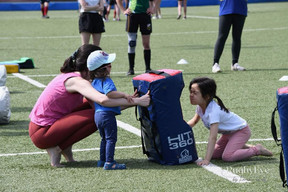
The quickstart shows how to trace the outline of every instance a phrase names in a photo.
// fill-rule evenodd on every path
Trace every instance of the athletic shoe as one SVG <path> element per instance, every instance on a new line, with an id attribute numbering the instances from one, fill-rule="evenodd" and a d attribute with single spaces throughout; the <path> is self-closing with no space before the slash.
<path id="1" fill-rule="evenodd" d="M 119 164 L 114 161 L 115 162 L 109 163 L 105 162 L 103 169 L 106 170 L 121 170 L 126 169 L 126 165 L 124 164 Z"/>
<path id="2" fill-rule="evenodd" d="M 220 67 L 218 63 L 215 63 L 212 68 L 212 72 L 215 73 L 221 72 L 221 71 Z"/>
<path id="3" fill-rule="evenodd" d="M 130 75 L 134 75 L 134 73 L 135 75 L 134 70 L 130 69 L 129 70 L 126 75 L 129 76 Z"/>
<path id="4" fill-rule="evenodd" d="M 184 15 L 183 20 L 186 20 L 188 18 L 185 16 Z"/>
<path id="5" fill-rule="evenodd" d="M 146 68 L 145 73 L 149 73 L 153 70 L 150 69 L 147 69 Z"/>
<path id="6" fill-rule="evenodd" d="M 231 65 L 231 70 L 234 71 L 242 71 L 247 70 L 245 68 L 241 66 L 237 63 L 233 64 L 235 65 Z"/>
<path id="7" fill-rule="evenodd" d="M 41 17 L 44 18 L 48 19 L 51 18 L 47 15 Z"/>
<path id="8" fill-rule="evenodd" d="M 178 21 L 181 17 L 181 15 L 178 15 L 177 19 Z"/>

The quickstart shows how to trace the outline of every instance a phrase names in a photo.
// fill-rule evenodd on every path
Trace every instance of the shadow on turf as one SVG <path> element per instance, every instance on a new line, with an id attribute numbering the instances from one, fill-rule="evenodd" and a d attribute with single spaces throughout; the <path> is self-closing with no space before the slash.
<path id="1" fill-rule="evenodd" d="M 288 70 L 288 68 L 278 68 L 272 69 L 274 68 L 263 69 L 265 68 L 258 69 L 254 68 L 256 69 L 248 69 L 244 72 L 255 71 L 279 71 Z"/>
<path id="2" fill-rule="evenodd" d="M 5 129 L 10 130 L 23 130 L 28 131 L 29 123 L 29 121 L 12 121 L 14 120 L 11 121 L 7 124 L 0 124 L 0 129 L 3 130 Z M 8 136 L 12 136 L 14 135 L 10 135 Z M 19 133 L 14 133 L 17 134 Z"/>
<path id="3" fill-rule="evenodd" d="M 161 165 L 157 163 L 150 161 L 147 159 L 123 159 L 116 161 L 119 163 L 125 163 L 127 167 L 127 169 L 187 169 L 192 167 L 195 168 L 201 168 L 194 163 L 189 163 L 181 165 Z M 88 160 L 86 161 L 82 161 L 70 163 L 64 162 L 60 164 L 66 165 L 65 166 L 65 168 L 98 168 L 97 165 L 97 160 Z"/>
<path id="4" fill-rule="evenodd" d="M 151 169 L 162 169 L 169 170 L 180 169 L 201 168 L 201 167 L 196 165 L 196 163 L 190 163 L 179 165 L 163 165 L 147 160 L 149 159 L 144 158 L 142 159 L 123 159 L 116 161 L 119 163 L 125 163 L 127 167 L 127 169 L 146 169 L 144 170 Z M 254 157 L 250 159 L 245 161 L 233 162 L 224 162 L 220 160 L 213 160 L 212 163 L 216 165 L 220 165 L 222 167 L 231 167 L 235 168 L 250 167 L 254 165 L 258 167 L 261 167 L 270 166 L 270 164 L 274 165 L 279 162 L 278 158 L 274 157 Z M 98 168 L 97 165 L 97 160 L 89 160 L 85 161 L 81 161 L 70 163 L 65 162 L 61 162 L 65 167 L 66 168 Z"/>

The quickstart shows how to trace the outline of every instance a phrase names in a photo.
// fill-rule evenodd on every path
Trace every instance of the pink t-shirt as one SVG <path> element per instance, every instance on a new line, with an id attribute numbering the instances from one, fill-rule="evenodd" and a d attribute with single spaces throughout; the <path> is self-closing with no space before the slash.
<path id="1" fill-rule="evenodd" d="M 32 122 L 38 125 L 42 126 L 46 126 L 51 125 L 57 120 L 70 113 L 74 109 L 82 103 L 83 103 L 83 96 L 78 93 L 69 93 L 66 89 L 64 83 L 68 78 L 80 76 L 80 74 L 76 73 L 63 73 L 54 78 L 48 85 L 42 93 L 38 99 L 34 107 L 29 116 Z"/>

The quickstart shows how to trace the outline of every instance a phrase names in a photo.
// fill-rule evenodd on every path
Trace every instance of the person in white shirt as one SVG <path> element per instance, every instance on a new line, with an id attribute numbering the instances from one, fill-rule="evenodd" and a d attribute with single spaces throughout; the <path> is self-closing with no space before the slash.
<path id="1" fill-rule="evenodd" d="M 93 45 L 98 46 L 100 46 L 101 33 L 105 32 L 105 28 L 104 23 L 102 17 L 99 13 L 104 11 L 104 4 L 102 0 L 78 0 L 80 5 L 79 29 L 79 31 L 80 35 L 81 33 L 81 39 L 82 45 L 87 44 L 89 44 L 90 38 L 92 35 Z"/>
<path id="2" fill-rule="evenodd" d="M 272 153 L 260 144 L 254 145 L 256 146 L 246 144 L 251 135 L 251 131 L 247 122 L 236 114 L 227 109 L 220 98 L 216 94 L 217 87 L 215 81 L 207 77 L 193 78 L 189 85 L 190 97 L 190 103 L 193 105 L 197 105 L 196 113 L 192 119 L 187 122 L 193 128 L 198 122 L 201 119 L 205 127 L 209 129 L 210 132 L 208 141 L 207 150 L 204 160 L 198 162 L 197 165 L 208 165 L 212 159 L 221 159 L 224 161 L 237 161 L 246 159 L 257 155 L 272 156 Z M 222 135 L 217 142 L 217 137 L 218 133 L 222 134 Z M 214 98 L 218 101 L 217 102 L 213 100 Z"/>

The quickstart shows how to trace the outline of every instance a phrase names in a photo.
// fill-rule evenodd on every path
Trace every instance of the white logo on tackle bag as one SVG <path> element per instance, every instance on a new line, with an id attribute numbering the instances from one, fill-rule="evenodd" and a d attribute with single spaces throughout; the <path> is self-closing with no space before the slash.
<path id="1" fill-rule="evenodd" d="M 179 164 L 184 164 L 182 163 L 188 162 L 192 160 L 192 155 L 189 155 L 189 151 L 186 149 L 182 151 L 180 155 L 179 162 Z"/>
<path id="2" fill-rule="evenodd" d="M 187 131 L 189 132 L 185 132 L 181 134 L 178 134 L 177 137 L 173 138 L 172 139 L 169 135 L 168 140 L 169 148 L 170 150 L 174 150 L 180 148 L 185 147 L 189 145 L 192 145 L 193 144 L 192 133 L 191 131 Z"/>

